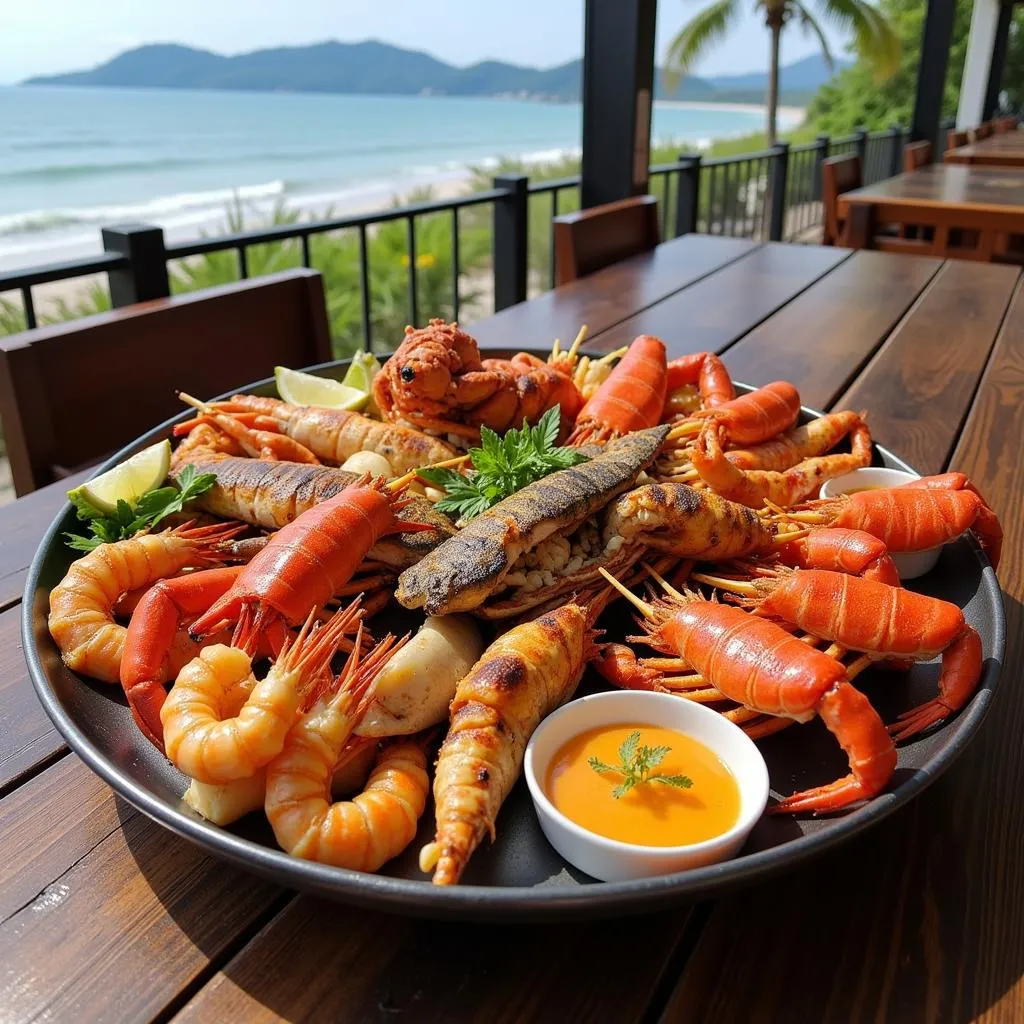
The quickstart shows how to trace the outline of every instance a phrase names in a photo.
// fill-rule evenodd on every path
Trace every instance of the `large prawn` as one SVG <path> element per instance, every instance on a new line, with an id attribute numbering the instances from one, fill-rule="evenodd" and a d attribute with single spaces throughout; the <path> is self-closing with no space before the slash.
<path id="1" fill-rule="evenodd" d="M 667 371 L 665 346 L 659 339 L 645 334 L 635 339 L 608 377 L 583 407 L 576 420 L 575 427 L 567 443 L 571 445 L 601 444 L 630 432 L 656 426 L 661 420 L 666 399 Z"/>
<path id="2" fill-rule="evenodd" d="M 792 467 L 782 471 L 739 468 L 723 449 L 725 427 L 712 421 L 704 426 L 691 453 L 692 464 L 703 483 L 724 497 L 757 509 L 767 501 L 783 506 L 790 506 L 806 499 L 818 491 L 822 482 L 870 464 L 873 452 L 870 431 L 861 418 L 851 431 L 851 451 L 807 458 Z"/>
<path id="3" fill-rule="evenodd" d="M 891 552 L 927 550 L 950 542 L 969 530 L 974 533 L 994 568 L 998 567 L 1003 533 L 998 518 L 963 473 L 948 473 L 937 476 L 925 477 L 900 487 L 865 491 L 838 498 L 809 502 L 805 507 L 790 511 L 776 510 L 775 517 L 778 521 L 849 528 L 863 531 L 881 539 Z"/>
<path id="4" fill-rule="evenodd" d="M 111 684 L 119 681 L 127 634 L 126 628 L 115 620 L 115 606 L 124 595 L 191 568 L 203 569 L 220 564 L 227 554 L 226 544 L 242 527 L 220 524 L 196 528 L 182 527 L 151 534 L 143 534 L 111 544 L 103 544 L 71 564 L 65 577 L 50 593 L 49 629 L 66 665 L 74 671 Z M 171 677 L 196 651 L 175 628 L 167 635 L 160 657 L 153 665 L 154 678 L 161 682 Z"/>
<path id="5" fill-rule="evenodd" d="M 737 602 L 761 615 L 783 620 L 811 634 L 878 660 L 889 659 L 929 660 L 942 653 L 942 664 L 937 697 L 903 714 L 892 730 L 898 741 L 912 737 L 961 709 L 977 688 L 982 668 L 982 644 L 978 632 L 965 621 L 962 609 L 951 603 L 866 578 L 822 570 L 790 570 L 779 568 L 762 570 L 748 582 L 695 573 L 693 578 L 741 596 Z"/>
<path id="6" fill-rule="evenodd" d="M 220 644 L 207 647 L 181 670 L 160 711 L 166 755 L 184 774 L 205 784 L 224 784 L 250 777 L 279 754 L 302 703 L 315 691 L 346 633 L 353 632 L 362 615 L 358 598 L 321 628 L 311 611 L 294 641 L 286 636 L 278 656 L 266 677 L 258 682 L 252 674 L 252 661 L 248 651 Z"/>
<path id="7" fill-rule="evenodd" d="M 521 771 L 527 740 L 543 718 L 572 695 L 595 648 L 592 624 L 604 602 L 598 597 L 583 605 L 572 602 L 512 629 L 496 639 L 459 684 L 451 707 L 451 726 L 438 757 L 434 786 L 437 825 L 435 839 L 420 852 L 420 869 L 433 873 L 433 884 L 448 885 L 457 883 L 475 849 L 487 834 L 494 840 L 496 815 Z"/>
<path id="8" fill-rule="evenodd" d="M 338 678 L 325 690 L 316 705 L 294 722 L 285 739 L 283 749 L 267 768 L 265 810 L 279 845 L 291 855 L 360 871 L 374 871 L 403 850 L 415 836 L 418 821 L 424 810 L 429 787 L 424 742 L 404 739 L 385 745 L 379 752 L 365 788 L 350 801 L 331 802 L 331 779 L 355 728 L 372 699 L 376 677 L 405 641 L 388 636 L 361 660 L 358 644 Z"/>
<path id="9" fill-rule="evenodd" d="M 706 600 L 694 591 L 680 592 L 666 585 L 666 598 L 649 603 L 638 598 L 607 574 L 603 575 L 643 613 L 646 641 L 662 652 L 681 658 L 723 695 L 761 713 L 805 722 L 818 715 L 849 756 L 851 774 L 832 783 L 792 795 L 770 809 L 774 812 L 831 812 L 877 795 L 889 783 L 896 766 L 896 751 L 885 725 L 866 697 L 851 685 L 851 679 L 871 662 L 866 656 L 849 666 L 784 631 L 778 624 L 731 606 Z"/>
<path id="10" fill-rule="evenodd" d="M 199 405 L 201 416 L 175 426 L 174 433 L 181 437 L 203 422 L 219 428 L 241 443 L 249 454 L 257 450 L 259 457 L 308 462 L 316 460 L 341 465 L 358 452 L 371 451 L 384 457 L 396 475 L 450 458 L 457 452 L 445 442 L 415 429 L 373 419 L 356 412 L 310 406 L 298 406 L 274 398 L 251 395 L 235 395 L 230 400 Z M 301 457 L 294 457 L 296 444 Z"/>

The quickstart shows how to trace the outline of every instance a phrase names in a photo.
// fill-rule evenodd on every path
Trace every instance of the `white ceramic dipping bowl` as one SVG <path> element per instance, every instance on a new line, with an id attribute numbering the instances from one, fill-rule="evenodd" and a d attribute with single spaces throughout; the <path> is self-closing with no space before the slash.
<path id="1" fill-rule="evenodd" d="M 623 881 L 663 875 L 712 864 L 731 858 L 738 852 L 766 806 L 769 789 L 768 770 L 757 747 L 740 728 L 707 707 L 669 694 L 641 691 L 615 691 L 595 694 L 572 701 L 545 719 L 533 734 L 525 753 L 525 777 L 545 837 L 564 859 L 592 877 L 605 881 Z M 740 789 L 740 812 L 734 827 L 714 839 L 684 846 L 658 847 L 630 844 L 601 836 L 576 824 L 553 805 L 543 789 L 552 758 L 566 742 L 583 731 L 602 726 L 633 723 L 648 724 L 681 732 L 710 748 L 732 771 Z"/>
<path id="2" fill-rule="evenodd" d="M 863 467 L 825 482 L 819 492 L 821 498 L 829 498 L 865 487 L 896 487 L 920 479 L 918 475 L 900 470 L 882 467 Z M 941 545 L 927 550 L 906 552 L 893 552 L 892 556 L 901 580 L 912 579 L 923 575 L 933 569 L 942 549 Z"/>

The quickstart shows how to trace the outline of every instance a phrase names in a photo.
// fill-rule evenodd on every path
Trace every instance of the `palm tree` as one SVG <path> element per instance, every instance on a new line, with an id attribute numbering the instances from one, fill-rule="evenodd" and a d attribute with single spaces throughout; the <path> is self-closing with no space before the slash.
<path id="1" fill-rule="evenodd" d="M 864 0 L 816 0 L 819 17 L 823 16 L 835 25 L 853 33 L 855 53 L 873 65 L 879 79 L 887 78 L 898 69 L 900 60 L 900 42 L 892 26 L 880 10 Z M 707 50 L 727 33 L 741 13 L 741 0 L 715 0 L 683 27 L 670 44 L 666 58 L 666 77 L 671 86 L 686 74 Z M 795 19 L 806 32 L 817 38 L 829 69 L 833 66 L 832 55 L 820 23 L 803 0 L 753 0 L 755 9 L 762 10 L 770 35 L 770 69 L 767 96 L 767 133 L 769 145 L 777 140 L 777 118 L 780 38 L 783 29 Z"/>

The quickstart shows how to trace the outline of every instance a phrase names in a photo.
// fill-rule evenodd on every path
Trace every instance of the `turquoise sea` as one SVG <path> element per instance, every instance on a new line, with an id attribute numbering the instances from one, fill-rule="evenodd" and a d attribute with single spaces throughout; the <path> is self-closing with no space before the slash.
<path id="1" fill-rule="evenodd" d="M 490 166 L 503 154 L 541 161 L 579 148 L 581 131 L 580 106 L 492 99 L 108 89 L 77 87 L 0 87 L 0 267 L 20 266 L 99 249 L 98 225 L 138 219 L 163 225 L 171 238 L 191 237 L 218 224 L 229 201 L 236 194 L 259 215 L 281 199 L 306 211 L 368 209 L 388 205 L 392 197 L 421 184 L 445 185 L 460 180 L 467 164 Z M 690 143 L 756 131 L 764 121 L 756 110 L 655 106 L 653 138 Z"/>

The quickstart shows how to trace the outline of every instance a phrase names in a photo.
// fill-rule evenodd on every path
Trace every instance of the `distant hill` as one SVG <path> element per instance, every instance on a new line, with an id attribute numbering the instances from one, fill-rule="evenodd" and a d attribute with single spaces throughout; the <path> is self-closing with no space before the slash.
<path id="1" fill-rule="evenodd" d="M 582 62 L 578 60 L 553 68 L 539 69 L 488 60 L 461 69 L 421 52 L 406 50 L 373 40 L 352 44 L 330 41 L 309 46 L 276 48 L 229 56 L 175 44 L 152 44 L 130 50 L 90 70 L 27 79 L 26 85 L 74 85 L 374 94 L 476 96 L 509 96 L 564 102 L 579 100 L 582 77 Z M 659 77 L 655 91 L 658 98 L 710 101 L 754 102 L 763 100 L 767 76 L 764 72 L 708 78 L 688 77 L 672 92 L 667 94 Z M 781 101 L 800 102 L 830 77 L 820 57 L 810 57 L 782 69 Z"/>

